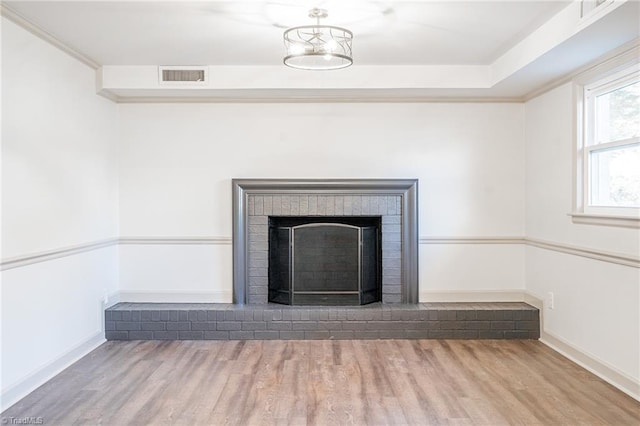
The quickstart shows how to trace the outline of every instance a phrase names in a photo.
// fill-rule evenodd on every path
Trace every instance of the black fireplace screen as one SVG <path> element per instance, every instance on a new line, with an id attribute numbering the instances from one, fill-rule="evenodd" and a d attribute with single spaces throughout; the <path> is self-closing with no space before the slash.
<path id="1" fill-rule="evenodd" d="M 286 226 L 286 221 L 272 220 L 269 230 L 269 302 L 296 305 L 359 305 L 380 301 L 379 227 L 360 220 L 360 224 L 318 222 Z"/>

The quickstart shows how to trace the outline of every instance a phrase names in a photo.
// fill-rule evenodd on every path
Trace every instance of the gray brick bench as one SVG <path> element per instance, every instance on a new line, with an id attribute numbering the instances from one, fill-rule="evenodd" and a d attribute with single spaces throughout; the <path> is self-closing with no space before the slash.
<path id="1" fill-rule="evenodd" d="M 298 340 L 309 339 L 538 339 L 540 335 L 539 309 L 524 303 L 514 302 L 502 303 L 423 303 L 412 305 L 375 304 L 355 307 L 320 307 L 269 305 L 201 304 L 169 303 L 119 303 L 105 310 L 105 332 L 107 340 L 199 340 L 294 339 Z"/>

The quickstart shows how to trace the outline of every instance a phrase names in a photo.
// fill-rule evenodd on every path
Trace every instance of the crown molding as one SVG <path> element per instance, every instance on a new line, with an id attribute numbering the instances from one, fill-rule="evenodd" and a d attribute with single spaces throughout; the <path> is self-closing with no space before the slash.
<path id="1" fill-rule="evenodd" d="M 446 96 L 430 96 L 420 95 L 414 96 L 398 95 L 351 95 L 341 96 L 331 95 L 323 97 L 297 96 L 293 94 L 272 95 L 265 97 L 249 95 L 245 97 L 224 94 L 218 95 L 196 97 L 192 96 L 165 96 L 161 94 L 157 96 L 123 96 L 107 89 L 98 89 L 97 94 L 116 103 L 523 103 L 554 89 L 584 74 L 598 68 L 604 63 L 620 60 L 620 57 L 634 55 L 638 58 L 640 47 L 640 38 L 636 38 L 595 61 L 572 72 L 559 77 L 521 96 L 456 97 Z M 28 20 L 6 4 L 0 2 L 0 14 L 31 33 L 61 50 L 94 70 L 98 70 L 102 67 L 99 62 L 62 41 L 38 25 Z"/>
<path id="2" fill-rule="evenodd" d="M 95 70 L 96 70 L 102 65 L 92 58 L 63 42 L 39 26 L 25 18 L 4 3 L 0 3 L 0 15 L 6 18 L 14 23 L 69 55 L 82 63 Z"/>
<path id="3" fill-rule="evenodd" d="M 97 95 L 102 97 L 115 103 L 120 103 L 122 99 L 118 96 L 108 91 L 104 90 L 98 90 L 96 93 Z"/>
<path id="4" fill-rule="evenodd" d="M 633 61 L 637 61 L 640 56 L 640 37 L 639 37 L 609 52 L 605 55 L 579 68 L 525 94 L 522 98 L 523 103 L 531 100 L 567 83 L 588 75 L 598 74 L 608 72 L 615 68 Z"/>
<path id="5" fill-rule="evenodd" d="M 102 93 L 99 94 L 118 103 L 126 104 L 181 103 L 188 103 L 192 104 L 197 103 L 253 103 L 522 103 L 523 99 L 519 97 L 515 98 L 511 97 L 499 98 L 491 97 L 487 98 L 475 97 L 468 98 L 428 97 L 416 96 L 418 97 L 327 97 L 319 98 L 288 96 L 268 97 L 247 97 L 245 98 L 217 96 L 205 97 L 124 97 L 112 95 L 108 96 Z"/>

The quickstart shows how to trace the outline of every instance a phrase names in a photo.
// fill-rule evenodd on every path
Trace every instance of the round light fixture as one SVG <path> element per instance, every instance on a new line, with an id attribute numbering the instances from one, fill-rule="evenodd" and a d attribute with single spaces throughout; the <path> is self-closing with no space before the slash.
<path id="1" fill-rule="evenodd" d="M 314 8 L 310 10 L 309 17 L 316 19 L 316 25 L 299 26 L 287 29 L 283 35 L 287 53 L 283 61 L 285 65 L 294 68 L 308 70 L 329 70 L 345 68 L 353 64 L 352 47 L 353 33 L 345 28 L 320 24 L 320 19 L 325 18 L 329 15 L 325 9 Z"/>

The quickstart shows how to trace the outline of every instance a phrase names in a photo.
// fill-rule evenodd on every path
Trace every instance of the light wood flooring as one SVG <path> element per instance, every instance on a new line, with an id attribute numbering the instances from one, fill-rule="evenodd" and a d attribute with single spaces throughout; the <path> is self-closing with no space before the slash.
<path id="1" fill-rule="evenodd" d="M 640 404 L 537 341 L 447 340 L 325 340 L 321 341 L 181 341 L 107 342 L 2 414 L 4 418 L 41 416 L 46 425 L 96 424 L 123 425 L 131 424 L 234 425 L 289 424 L 297 425 L 468 424 L 496 425 L 505 424 L 533 425 L 586 424 L 640 425 Z"/>

